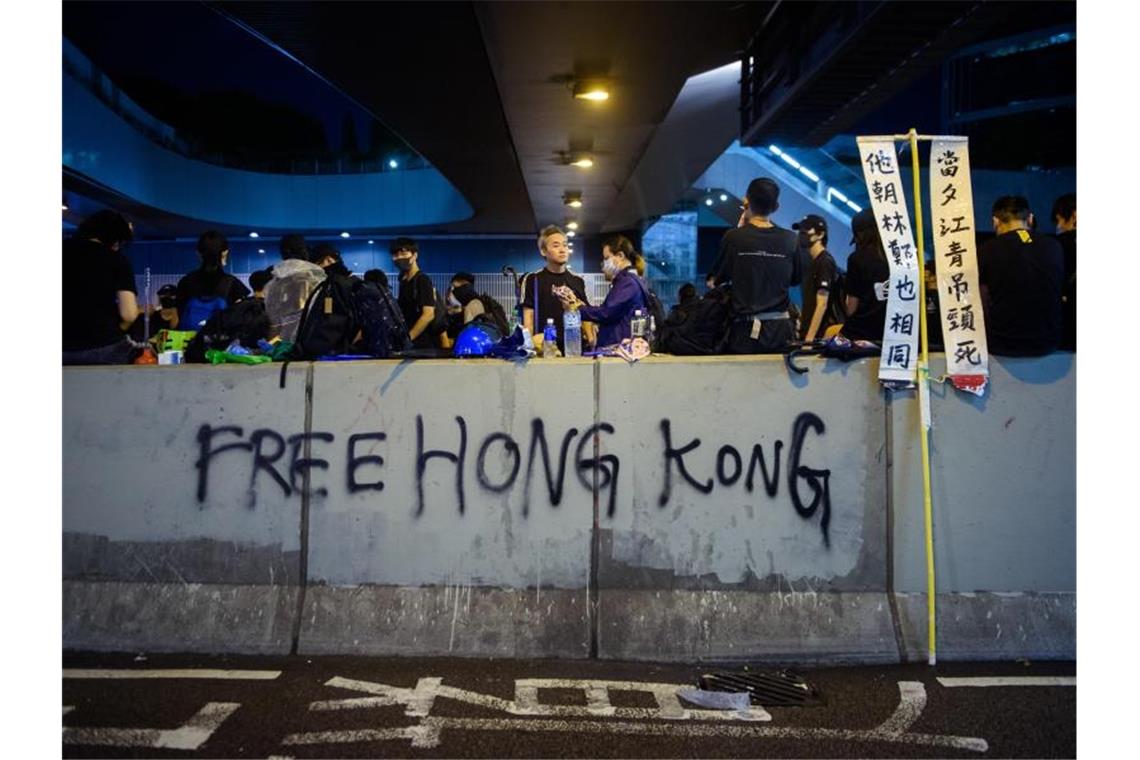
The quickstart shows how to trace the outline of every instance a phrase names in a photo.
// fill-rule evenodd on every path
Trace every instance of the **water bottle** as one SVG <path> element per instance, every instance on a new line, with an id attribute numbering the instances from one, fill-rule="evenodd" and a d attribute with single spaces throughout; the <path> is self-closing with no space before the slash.
<path id="1" fill-rule="evenodd" d="M 644 337 L 645 327 L 645 322 L 640 309 L 634 311 L 631 321 L 631 338 Z"/>
<path id="2" fill-rule="evenodd" d="M 564 334 L 564 356 L 569 357 L 577 357 L 581 356 L 581 327 L 582 321 L 580 313 L 577 309 L 571 309 L 564 312 L 563 316 Z"/>
<path id="3" fill-rule="evenodd" d="M 552 358 L 557 356 L 557 333 L 553 318 L 548 318 L 544 329 L 543 338 L 543 358 Z"/>
<path id="4" fill-rule="evenodd" d="M 647 328 L 644 336 L 651 346 L 653 346 L 656 334 L 656 330 L 655 317 L 650 314 Z"/>

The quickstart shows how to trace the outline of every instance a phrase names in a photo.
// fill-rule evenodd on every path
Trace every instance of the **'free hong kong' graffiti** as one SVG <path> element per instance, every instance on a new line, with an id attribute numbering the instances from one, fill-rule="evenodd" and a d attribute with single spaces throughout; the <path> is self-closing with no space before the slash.
<path id="1" fill-rule="evenodd" d="M 568 468 L 587 492 L 597 489 L 600 506 L 610 518 L 616 511 L 621 463 L 616 453 L 598 454 L 605 436 L 614 434 L 614 426 L 603 421 L 581 431 L 571 427 L 558 439 L 549 439 L 543 419 L 532 419 L 525 447 L 509 433 L 497 431 L 473 440 L 465 418 L 456 415 L 452 448 L 428 448 L 422 414 L 415 417 L 415 453 L 411 468 L 415 486 L 414 515 L 421 516 L 425 509 L 425 483 L 429 467 L 451 466 L 454 473 L 449 485 L 460 516 L 466 511 L 470 475 L 479 489 L 496 495 L 522 488 L 521 511 L 528 516 L 536 493 L 545 490 L 544 504 L 558 508 L 566 493 Z M 333 432 L 300 433 L 288 436 L 267 428 L 254 429 L 247 435 L 241 426 L 203 424 L 197 432 L 197 501 L 205 504 L 209 494 L 211 466 L 219 456 L 242 451 L 250 458 L 249 492 L 254 495 L 260 483 L 269 482 L 287 497 L 300 493 L 312 471 L 328 471 L 331 463 L 315 450 L 336 443 Z M 674 496 L 674 471 L 687 486 L 704 495 L 741 483 L 748 494 L 761 487 L 770 500 L 778 497 L 781 481 L 780 464 L 785 441 L 775 440 L 766 456 L 763 445 L 756 443 L 746 459 L 734 445 L 721 445 L 715 455 L 715 476 L 701 480 L 693 474 L 693 455 L 703 444 L 698 437 L 681 446 L 675 439 L 672 421 L 663 418 L 659 425 L 662 441 L 663 476 L 658 505 L 663 509 Z M 793 509 L 807 521 L 819 511 L 822 536 L 827 545 L 831 512 L 830 471 L 805 465 L 804 448 L 808 433 L 825 434 L 825 424 L 815 413 L 803 412 L 794 421 L 784 475 Z M 344 487 L 349 494 L 384 491 L 385 457 L 374 450 L 388 441 L 385 431 L 350 434 L 345 443 Z M 328 496 L 328 488 L 322 484 L 310 490 L 318 497 Z"/>

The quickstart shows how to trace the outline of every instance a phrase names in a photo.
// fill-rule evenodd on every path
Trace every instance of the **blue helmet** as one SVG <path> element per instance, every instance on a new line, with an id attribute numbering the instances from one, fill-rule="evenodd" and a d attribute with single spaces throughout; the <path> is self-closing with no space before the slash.
<path id="1" fill-rule="evenodd" d="M 480 320 L 476 320 L 466 326 L 460 333 L 456 339 L 453 352 L 456 357 L 464 357 L 473 356 L 478 357 L 491 355 L 492 349 L 500 339 L 498 331 L 495 327 Z"/>

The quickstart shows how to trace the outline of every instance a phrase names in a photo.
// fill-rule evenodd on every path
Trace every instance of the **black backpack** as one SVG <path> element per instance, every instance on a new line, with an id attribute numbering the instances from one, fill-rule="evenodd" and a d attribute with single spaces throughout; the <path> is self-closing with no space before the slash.
<path id="1" fill-rule="evenodd" d="M 184 360 L 189 363 L 206 363 L 205 352 L 210 349 L 224 350 L 236 339 L 246 349 L 257 349 L 259 340 L 268 339 L 271 328 L 264 300 L 251 296 L 211 315 L 204 325 L 187 345 L 184 352 Z"/>
<path id="2" fill-rule="evenodd" d="M 387 359 L 394 353 L 411 347 L 407 328 L 397 304 L 391 294 L 372 283 L 364 282 L 354 277 L 334 274 L 328 277 L 313 290 L 306 305 L 299 324 L 292 358 L 315 359 L 322 356 L 351 353 L 360 353 Z"/>
<path id="3" fill-rule="evenodd" d="M 505 310 L 501 304 L 493 297 L 485 293 L 478 295 L 478 298 L 483 305 L 485 314 L 489 316 L 502 335 L 506 336 L 510 334 L 509 325 Z"/>
<path id="4" fill-rule="evenodd" d="M 678 306 L 665 319 L 658 341 L 661 351 L 676 355 L 710 355 L 723 353 L 732 319 L 732 310 L 730 296 L 728 289 L 719 288 L 711 291 L 703 297 Z"/>

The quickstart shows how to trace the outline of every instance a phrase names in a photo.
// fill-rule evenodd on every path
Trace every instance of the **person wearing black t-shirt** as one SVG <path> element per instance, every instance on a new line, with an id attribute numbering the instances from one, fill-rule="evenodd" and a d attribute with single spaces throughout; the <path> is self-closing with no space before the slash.
<path id="1" fill-rule="evenodd" d="M 401 237 L 391 241 L 390 250 L 393 262 L 401 272 L 399 283 L 398 303 L 409 332 L 409 336 L 415 348 L 433 348 L 433 335 L 431 329 L 435 316 L 435 291 L 430 278 L 418 268 L 418 244 L 411 238 Z"/>
<path id="2" fill-rule="evenodd" d="M 1029 231 L 1031 216 L 1027 200 L 1020 196 L 1003 196 L 994 203 L 992 213 L 996 236 L 981 247 L 978 253 L 979 277 L 985 314 L 987 345 L 991 354 L 1007 356 L 1039 356 L 1058 349 L 1062 334 L 1062 290 L 1064 255 L 1060 244 L 1048 235 L 1033 234 Z"/>
<path id="3" fill-rule="evenodd" d="M 883 339 L 887 300 L 890 278 L 890 266 L 881 242 L 873 211 L 865 209 L 856 214 L 851 223 L 855 251 L 848 258 L 845 285 L 845 308 L 847 315 L 840 334 L 851 340 L 867 340 L 879 342 Z"/>
<path id="4" fill-rule="evenodd" d="M 121 249 L 133 239 L 133 230 L 125 218 L 113 211 L 102 210 L 83 220 L 74 236 L 63 243 L 62 290 L 62 364 L 128 364 L 135 348 L 123 332 L 139 315 L 132 265 Z"/>
<path id="5" fill-rule="evenodd" d="M 1064 275 L 1062 292 L 1063 310 L 1063 330 L 1060 348 L 1067 351 L 1076 351 L 1077 308 L 1076 273 L 1076 193 L 1071 193 L 1059 197 L 1053 205 L 1052 214 L 1057 233 L 1056 238 L 1061 245 L 1064 253 Z"/>
<path id="6" fill-rule="evenodd" d="M 225 300 L 227 306 L 232 305 L 248 295 L 250 291 L 240 280 L 224 271 L 228 259 L 229 247 L 227 238 L 219 232 L 211 230 L 204 233 L 199 237 L 196 248 L 200 259 L 200 268 L 182 277 L 177 284 L 177 302 L 179 311 L 184 314 L 188 304 L 194 298 L 211 299 L 219 296 Z M 185 326 L 189 329 L 197 329 L 193 326 Z"/>
<path id="7" fill-rule="evenodd" d="M 838 268 L 833 256 L 827 251 L 828 233 L 826 221 L 820 215 L 808 214 L 799 222 L 793 224 L 791 229 L 799 231 L 801 245 L 807 250 L 812 260 L 808 269 L 807 286 L 804 291 L 801 331 L 802 340 L 808 342 L 825 337 L 825 332 L 834 322 L 828 308 L 831 289 L 837 284 Z"/>
<path id="8" fill-rule="evenodd" d="M 789 288 L 799 283 L 802 275 L 796 232 L 776 226 L 769 218 L 778 207 L 779 187 L 770 178 L 756 178 L 748 186 L 739 225 L 724 235 L 712 276 L 715 286 L 731 282 L 733 318 L 729 333 L 728 351 L 739 354 L 780 353 L 795 337 L 790 312 Z"/>
<path id="9" fill-rule="evenodd" d="M 557 331 L 559 351 L 564 351 L 562 316 L 564 311 L 562 302 L 552 289 L 557 286 L 567 286 L 582 304 L 589 306 L 584 279 L 568 271 L 569 251 L 566 236 L 557 225 L 549 225 L 541 230 L 538 240 L 539 253 L 546 261 L 546 266 L 539 271 L 524 275 L 522 289 L 523 325 L 533 336 L 536 332 L 541 335 L 548 318 L 553 319 Z M 594 341 L 594 325 L 584 321 L 582 326 L 584 343 L 592 345 Z"/>

